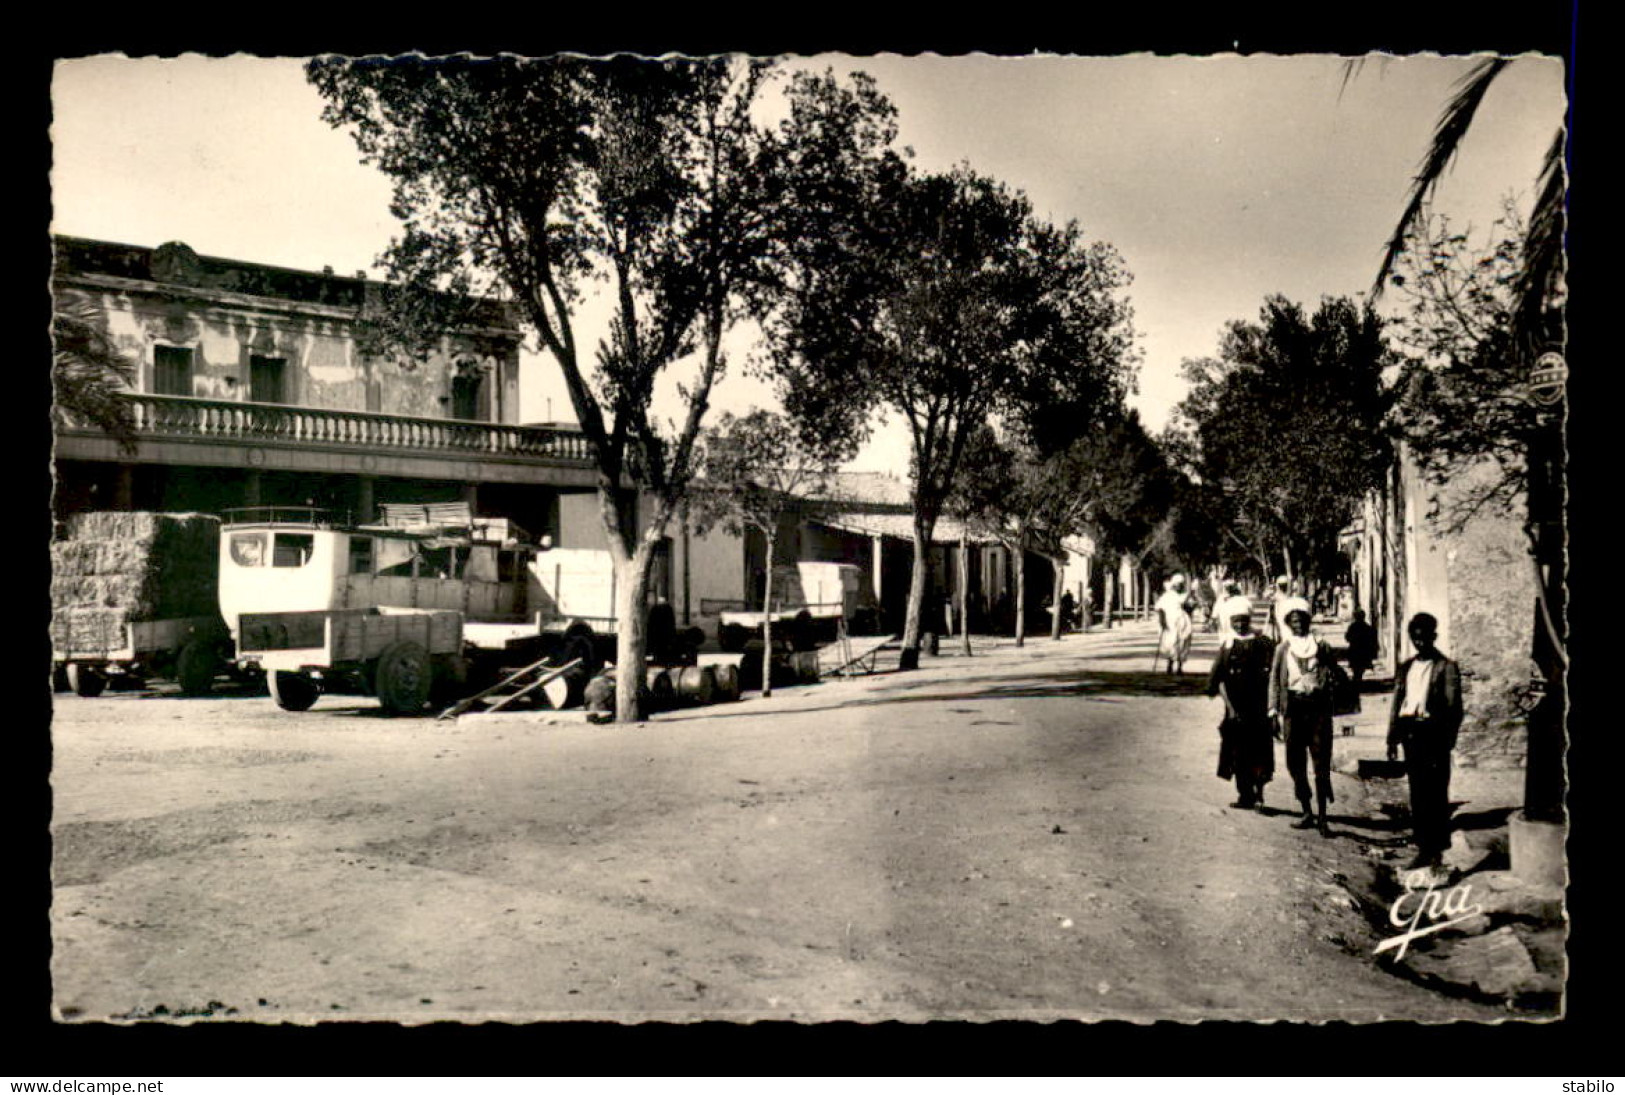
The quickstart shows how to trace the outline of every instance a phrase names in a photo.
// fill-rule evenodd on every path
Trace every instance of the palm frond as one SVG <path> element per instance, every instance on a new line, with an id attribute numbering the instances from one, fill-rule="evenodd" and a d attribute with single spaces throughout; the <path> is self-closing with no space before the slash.
<path id="1" fill-rule="evenodd" d="M 1386 248 L 1383 260 L 1371 291 L 1372 299 L 1380 297 L 1383 288 L 1406 244 L 1407 239 L 1420 221 L 1426 203 L 1455 156 L 1479 106 L 1496 78 L 1510 62 L 1508 58 L 1492 57 L 1481 60 L 1457 83 L 1457 88 L 1436 125 L 1432 143 L 1414 178 L 1405 210 Z"/>
<path id="2" fill-rule="evenodd" d="M 76 296 L 60 300 L 52 320 L 53 350 L 52 376 L 54 401 L 53 416 L 59 425 L 90 425 L 114 438 L 125 453 L 133 453 L 137 446 L 137 433 L 133 410 L 123 394 L 133 386 L 138 374 L 137 364 L 119 349 L 107 331 L 103 317 L 92 303 Z"/>
<path id="3" fill-rule="evenodd" d="M 1524 260 L 1515 288 L 1514 335 L 1520 348 L 1532 359 L 1553 332 L 1546 330 L 1547 315 L 1556 294 L 1560 292 L 1564 266 L 1565 203 L 1566 196 L 1565 132 L 1559 130 L 1547 152 L 1539 179 L 1539 193 L 1531 215 L 1524 246 Z"/>

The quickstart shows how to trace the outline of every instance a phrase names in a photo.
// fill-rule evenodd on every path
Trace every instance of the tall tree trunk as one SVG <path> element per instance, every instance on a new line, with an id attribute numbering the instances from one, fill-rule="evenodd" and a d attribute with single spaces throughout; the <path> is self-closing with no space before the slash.
<path id="1" fill-rule="evenodd" d="M 1116 571 L 1112 568 L 1107 568 L 1103 570 L 1102 593 L 1103 607 L 1102 622 L 1103 627 L 1107 629 L 1112 628 L 1114 608 L 1114 598 L 1116 582 Z"/>
<path id="2" fill-rule="evenodd" d="M 664 506 L 657 506 L 648 526 L 639 533 L 622 520 L 618 491 L 601 483 L 599 491 L 599 507 L 607 537 L 616 580 L 614 612 L 617 621 L 616 688 L 616 718 L 618 722 L 639 722 L 646 717 L 642 701 L 645 684 L 648 637 L 648 596 L 656 547 L 662 536 L 670 514 Z"/>
<path id="3" fill-rule="evenodd" d="M 918 669 L 925 595 L 928 587 L 930 537 L 934 523 L 916 517 L 913 530 L 914 552 L 899 666 L 900 670 Z"/>
<path id="4" fill-rule="evenodd" d="M 647 718 L 640 698 L 645 686 L 648 633 L 647 618 L 647 597 L 654 554 L 651 546 L 640 542 L 633 554 L 616 562 L 617 585 L 615 610 L 617 619 L 616 718 L 618 722 L 637 722 Z"/>
<path id="5" fill-rule="evenodd" d="M 1015 645 L 1020 648 L 1024 645 L 1026 617 L 1025 610 L 1025 549 L 1019 545 L 1013 550 L 1015 593 L 1014 597 L 1015 615 Z"/>
<path id="6" fill-rule="evenodd" d="M 968 622 L 969 596 L 969 545 L 968 528 L 962 526 L 958 564 L 959 583 L 959 632 L 961 640 L 962 653 L 968 657 L 972 654 Z"/>
<path id="7" fill-rule="evenodd" d="M 1289 545 L 1283 543 L 1281 550 L 1284 567 L 1284 573 L 1290 583 L 1295 577 L 1292 557 Z"/>
<path id="8" fill-rule="evenodd" d="M 770 532 L 766 537 L 763 622 L 762 681 L 761 693 L 763 698 L 770 698 L 772 693 L 773 644 L 772 635 L 773 611 L 772 597 L 773 583 L 773 564 L 776 535 Z"/>
<path id="9" fill-rule="evenodd" d="M 1052 558 L 1053 574 L 1053 580 L 1051 598 L 1052 609 L 1051 632 L 1050 636 L 1052 640 L 1060 640 L 1062 628 L 1062 606 L 1064 557 Z"/>

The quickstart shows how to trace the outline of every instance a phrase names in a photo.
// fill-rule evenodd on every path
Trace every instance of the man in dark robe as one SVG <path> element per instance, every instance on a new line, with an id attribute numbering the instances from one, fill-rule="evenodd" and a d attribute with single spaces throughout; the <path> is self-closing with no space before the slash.
<path id="1" fill-rule="evenodd" d="M 1235 634 L 1223 643 L 1210 673 L 1207 694 L 1223 699 L 1225 714 L 1220 726 L 1221 743 L 1218 778 L 1235 780 L 1239 796 L 1231 807 L 1241 809 L 1263 809 L 1265 784 L 1272 780 L 1274 768 L 1273 726 L 1268 714 L 1271 669 L 1274 657 L 1274 642 L 1252 631 L 1251 605 L 1245 598 L 1233 597 L 1217 606 Z"/>

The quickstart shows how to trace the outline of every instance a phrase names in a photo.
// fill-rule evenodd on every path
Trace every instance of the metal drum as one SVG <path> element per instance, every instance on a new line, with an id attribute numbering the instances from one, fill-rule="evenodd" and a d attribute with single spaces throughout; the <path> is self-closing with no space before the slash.
<path id="1" fill-rule="evenodd" d="M 649 710 L 654 711 L 664 711 L 676 706 L 676 690 L 669 672 L 661 667 L 647 670 L 646 683 L 649 695 Z"/>
<path id="2" fill-rule="evenodd" d="M 724 664 L 713 667 L 715 683 L 715 702 L 732 702 L 740 699 L 741 689 L 738 666 L 732 664 Z"/>
<path id="3" fill-rule="evenodd" d="M 709 666 L 690 666 L 684 668 L 677 674 L 676 691 L 679 698 L 683 703 L 695 705 L 706 705 L 716 701 L 717 682 L 714 670 Z"/>

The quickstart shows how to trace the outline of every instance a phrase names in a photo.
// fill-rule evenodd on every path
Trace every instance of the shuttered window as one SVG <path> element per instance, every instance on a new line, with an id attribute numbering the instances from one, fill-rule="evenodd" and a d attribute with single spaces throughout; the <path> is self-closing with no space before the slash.
<path id="1" fill-rule="evenodd" d="M 157 345 L 154 349 L 153 393 L 159 395 L 192 396 L 193 351 L 189 348 Z"/>

